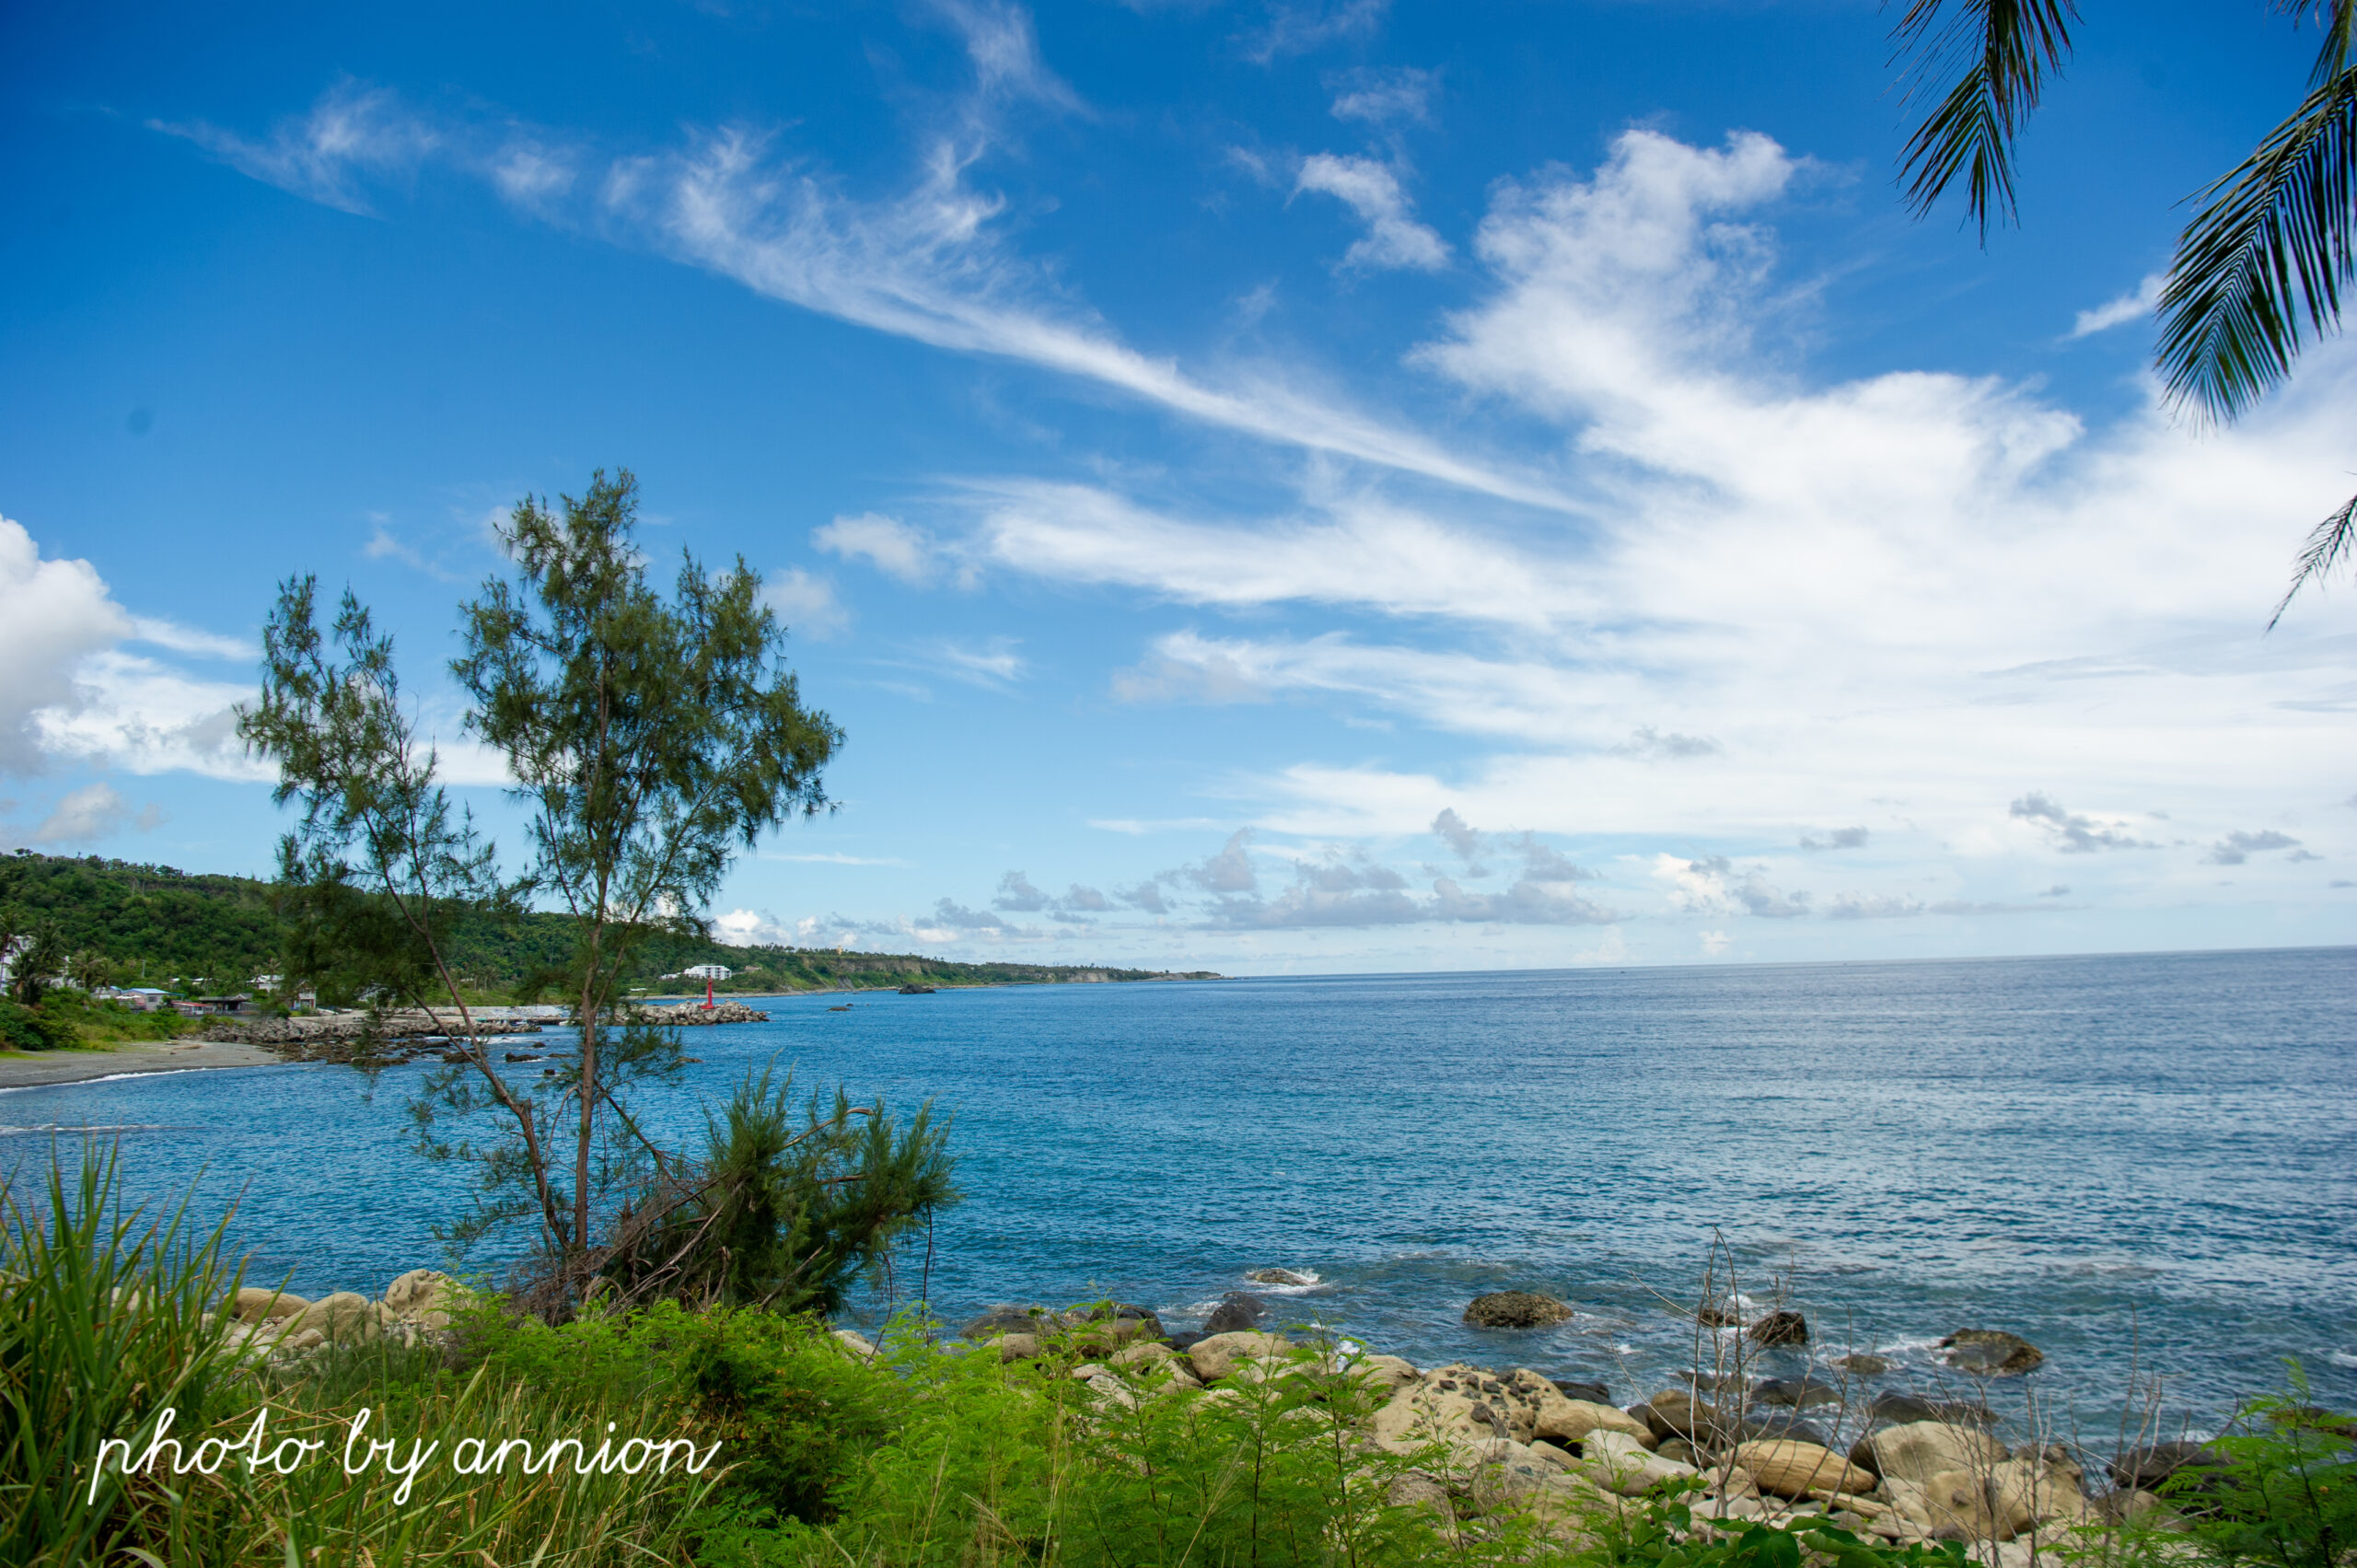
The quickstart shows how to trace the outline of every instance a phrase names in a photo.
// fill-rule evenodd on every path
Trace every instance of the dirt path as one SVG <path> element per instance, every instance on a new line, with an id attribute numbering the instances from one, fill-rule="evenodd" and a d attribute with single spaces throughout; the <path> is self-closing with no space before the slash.
<path id="1" fill-rule="evenodd" d="M 29 1053 L 0 1051 L 0 1090 L 65 1084 L 133 1074 L 177 1071 L 196 1068 L 245 1067 L 281 1064 L 282 1057 L 256 1046 L 215 1041 L 126 1041 L 106 1050 L 80 1050 Z"/>

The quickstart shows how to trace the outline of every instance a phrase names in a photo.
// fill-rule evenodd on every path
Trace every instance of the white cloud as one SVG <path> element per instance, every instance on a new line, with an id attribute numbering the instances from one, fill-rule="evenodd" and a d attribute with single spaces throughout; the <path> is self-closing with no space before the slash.
<path id="1" fill-rule="evenodd" d="M 1281 57 L 1309 52 L 1331 43 L 1369 34 L 1379 27 L 1388 9 L 1389 0 L 1271 0 L 1263 22 L 1243 39 L 1248 57 L 1264 64 Z"/>
<path id="2" fill-rule="evenodd" d="M 161 810 L 151 805 L 134 813 L 129 804 L 110 786 L 99 781 L 67 792 L 30 836 L 34 843 L 48 845 L 86 845 L 118 834 L 128 825 L 145 832 L 163 821 Z"/>
<path id="3" fill-rule="evenodd" d="M 877 569 L 911 586 L 924 587 L 938 576 L 942 564 L 935 545 L 927 533 L 904 522 L 878 513 L 838 517 L 812 531 L 811 540 L 817 549 L 852 560 L 865 559 Z"/>
<path id="4" fill-rule="evenodd" d="M 1394 268 L 1432 271 L 1446 266 L 1450 250 L 1434 230 L 1413 219 L 1411 204 L 1400 188 L 1396 171 L 1387 165 L 1367 158 L 1319 153 L 1304 159 L 1295 192 L 1319 192 L 1341 199 L 1367 226 L 1367 233 L 1346 251 L 1343 265 L 1371 269 Z"/>
<path id="5" fill-rule="evenodd" d="M 935 0 L 935 7 L 963 35 L 977 75 L 977 87 L 985 98 L 996 99 L 1030 99 L 1057 109 L 1076 110 L 1082 106 L 1072 88 L 1047 68 L 1039 54 L 1030 13 L 1016 5 L 972 3 L 968 0 Z"/>
<path id="6" fill-rule="evenodd" d="M 1411 68 L 1385 71 L 1366 71 L 1354 74 L 1331 104 L 1331 112 L 1337 119 L 1360 121 L 1379 126 L 1403 121 L 1424 122 L 1430 120 L 1429 101 L 1436 85 L 1435 73 Z"/>
<path id="7" fill-rule="evenodd" d="M 835 597 L 832 582 L 799 567 L 773 570 L 763 582 L 761 601 L 777 614 L 790 633 L 822 641 L 832 639 L 849 628 L 852 614 Z"/>
<path id="8" fill-rule="evenodd" d="M 247 755 L 235 731 L 234 705 L 254 696 L 252 685 L 198 679 L 155 660 L 112 649 L 87 656 L 77 668 L 74 701 L 43 710 L 34 721 L 42 749 L 52 755 L 145 775 L 181 770 L 225 780 L 257 782 L 275 777 L 273 768 Z"/>
<path id="9" fill-rule="evenodd" d="M 360 215 L 372 212 L 363 192 L 364 178 L 412 169 L 437 146 L 438 134 L 401 107 L 392 93 L 347 81 L 330 88 L 306 115 L 282 120 L 264 140 L 251 140 L 202 121 L 180 125 L 151 120 L 149 128 L 191 141 L 242 173 L 305 199 Z"/>
<path id="10" fill-rule="evenodd" d="M 21 524 L 0 517 L 0 774 L 39 772 L 44 765 L 41 739 L 43 714 L 72 709 L 83 698 L 75 676 L 85 659 L 134 634 L 134 621 L 113 600 L 96 569 L 86 560 L 41 560 L 35 541 Z"/>
<path id="11" fill-rule="evenodd" d="M 944 638 L 932 645 L 931 652 L 941 672 L 961 680 L 993 690 L 1005 690 L 1027 675 L 1028 664 L 1016 651 L 1020 640 L 998 635 L 973 646 Z"/>
<path id="12" fill-rule="evenodd" d="M 1395 615 L 1429 615 L 1538 628 L 1609 608 L 1573 562 L 1547 560 L 1457 522 L 1447 523 L 1376 496 L 1339 496 L 1293 516 L 1214 522 L 1171 517 L 1096 486 L 1011 480 L 968 485 L 964 497 L 978 516 L 976 544 L 994 563 L 1029 574 L 1069 581 L 1131 586 L 1189 603 L 1238 607 L 1295 601 L 1370 607 Z"/>
<path id="13" fill-rule="evenodd" d="M 2158 273 L 2146 275 L 2135 291 L 2117 297 L 2096 308 L 2077 312 L 2070 338 L 2075 340 L 2150 316 L 2157 307 L 2165 278 Z"/>

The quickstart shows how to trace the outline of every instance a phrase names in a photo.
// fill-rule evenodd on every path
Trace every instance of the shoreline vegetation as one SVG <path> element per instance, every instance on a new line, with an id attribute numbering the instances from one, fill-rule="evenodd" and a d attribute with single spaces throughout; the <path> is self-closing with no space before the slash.
<path id="1" fill-rule="evenodd" d="M 557 1322 L 489 1285 L 412 1269 L 372 1297 L 348 1291 L 308 1301 L 247 1280 L 184 1208 L 151 1218 L 115 1202 L 113 1156 L 95 1149 L 0 1201 L 0 1437 L 10 1458 L 0 1496 L 0 1560 L 27 1564 L 695 1563 L 725 1568 L 981 1564 L 1134 1568 L 1544 1564 L 1607 1568 L 2345 1568 L 2357 1546 L 2357 1424 L 2290 1395 L 2250 1401 L 2202 1442 L 2171 1441 L 2146 1414 L 2094 1441 L 2062 1428 L 2035 1396 L 2036 1350 L 2005 1333 L 1953 1335 L 1950 1383 L 1871 1398 L 1873 1357 L 1817 1355 L 1799 1382 L 1756 1377 L 1761 1351 L 1790 1352 L 1806 1325 L 1783 1305 L 1750 1305 L 1705 1270 L 1701 1305 L 1670 1303 L 1695 1329 L 1692 1368 L 1653 1391 L 1555 1382 L 1517 1364 L 1517 1334 L 1573 1309 L 1531 1292 L 1477 1298 L 1466 1320 L 1492 1330 L 1493 1356 L 1424 1369 L 1233 1292 L 1198 1331 L 1171 1333 L 1150 1309 L 1114 1302 L 994 1309 L 956 1329 L 908 1306 L 877 1337 L 745 1301 L 590 1298 Z M 244 1464 L 267 1436 L 313 1464 Z M 683 1450 L 706 1457 L 701 1469 L 630 1461 Z M 486 1469 L 488 1455 L 517 1446 L 532 1465 Z M 1282 1287 L 1307 1277 L 1268 1268 L 1251 1277 Z"/>

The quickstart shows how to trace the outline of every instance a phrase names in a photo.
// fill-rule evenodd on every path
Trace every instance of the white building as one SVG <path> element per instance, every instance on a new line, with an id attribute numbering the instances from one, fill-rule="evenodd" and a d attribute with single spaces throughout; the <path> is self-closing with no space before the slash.
<path id="1" fill-rule="evenodd" d="M 732 978 L 734 970 L 727 966 L 716 964 L 704 964 L 690 967 L 680 971 L 682 978 L 724 981 Z"/>

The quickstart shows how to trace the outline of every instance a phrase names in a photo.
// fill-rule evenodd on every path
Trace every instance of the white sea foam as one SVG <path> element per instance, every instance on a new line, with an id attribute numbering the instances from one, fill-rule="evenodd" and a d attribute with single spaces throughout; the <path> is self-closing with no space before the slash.
<path id="1" fill-rule="evenodd" d="M 0 1125 L 0 1135 L 44 1132 L 109 1133 L 144 1131 L 165 1130 L 168 1124 L 80 1124 L 52 1123 L 27 1125 Z"/>
<path id="2" fill-rule="evenodd" d="M 2328 1358 L 2333 1365 L 2344 1367 L 2357 1368 L 2357 1354 L 2349 1352 L 2336 1351 L 2329 1353 Z"/>

